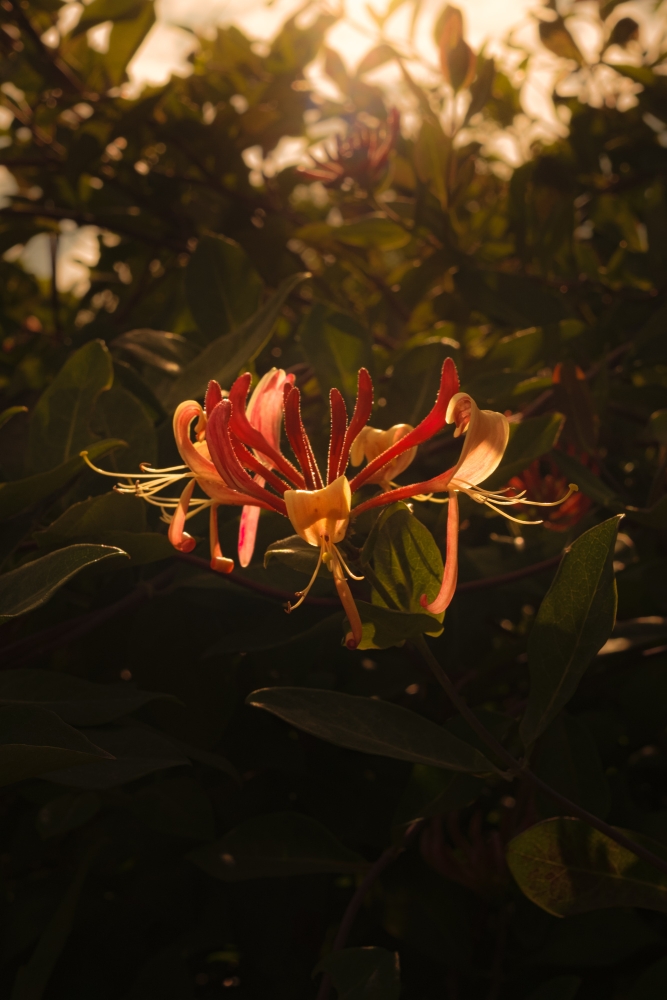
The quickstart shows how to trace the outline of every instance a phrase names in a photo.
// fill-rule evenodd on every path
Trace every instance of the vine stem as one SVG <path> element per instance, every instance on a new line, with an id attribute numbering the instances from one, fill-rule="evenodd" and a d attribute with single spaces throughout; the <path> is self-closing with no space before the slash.
<path id="1" fill-rule="evenodd" d="M 388 847 L 373 864 L 365 876 L 348 903 L 332 946 L 331 953 L 336 953 L 344 948 L 355 919 L 368 893 L 376 881 L 393 862 L 400 856 L 423 825 L 424 820 L 418 820 L 407 829 L 401 844 Z M 332 979 L 329 973 L 325 972 L 318 991 L 317 1000 L 328 1000 L 332 985 Z"/>
<path id="2" fill-rule="evenodd" d="M 569 815 L 579 818 L 663 873 L 667 874 L 667 861 L 633 840 L 557 791 L 531 771 L 529 767 L 519 761 L 489 732 L 460 695 L 432 652 L 423 636 L 419 636 L 413 642 L 454 706 L 488 748 L 505 764 L 510 772 L 525 779 L 567 810 Z"/>

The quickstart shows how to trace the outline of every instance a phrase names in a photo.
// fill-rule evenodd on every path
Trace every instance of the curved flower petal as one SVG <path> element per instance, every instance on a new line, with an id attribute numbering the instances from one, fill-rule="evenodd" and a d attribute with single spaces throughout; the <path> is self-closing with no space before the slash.
<path id="1" fill-rule="evenodd" d="M 216 480 L 225 485 L 214 465 L 209 459 L 205 453 L 208 449 L 197 448 L 191 440 L 190 435 L 190 426 L 195 417 L 201 418 L 204 412 L 200 404 L 192 400 L 180 403 L 174 414 L 173 423 L 174 435 L 177 447 L 183 461 L 197 477 L 201 476 L 209 479 Z"/>
<path id="2" fill-rule="evenodd" d="M 320 490 L 287 490 L 283 497 L 287 510 L 287 514 L 295 530 L 305 541 L 314 546 L 319 546 L 326 536 L 331 543 L 337 543 L 344 538 L 350 516 L 351 496 L 349 484 L 345 477 L 341 476 L 330 485 Z"/>
<path id="3" fill-rule="evenodd" d="M 444 611 L 450 604 L 455 592 L 458 578 L 458 545 L 459 523 L 459 510 L 457 493 L 451 491 L 449 495 L 447 530 L 447 545 L 446 558 L 442 582 L 439 592 L 434 601 L 429 604 L 426 595 L 421 596 L 420 603 L 426 610 L 434 614 L 438 614 Z"/>
<path id="4" fill-rule="evenodd" d="M 239 528 L 238 543 L 238 552 L 240 565 L 244 568 L 250 564 L 254 551 L 258 527 L 260 508 L 256 506 L 246 505 L 242 509 Z M 262 477 L 256 476 L 256 482 L 262 487 L 265 483 Z"/>
<path id="5" fill-rule="evenodd" d="M 246 415 L 252 427 L 259 431 L 274 449 L 279 450 L 280 446 L 280 434 L 283 412 L 283 387 L 287 381 L 292 385 L 296 377 L 292 374 L 288 375 L 281 369 L 273 368 L 260 379 L 252 393 L 246 408 Z"/>
<path id="6" fill-rule="evenodd" d="M 467 485 L 476 485 L 484 481 L 498 467 L 505 451 L 509 437 L 509 423 L 506 417 L 500 412 L 479 409 L 473 399 L 466 393 L 457 393 L 450 401 L 447 411 L 446 423 L 456 423 L 455 436 L 466 432 L 466 439 L 458 462 L 452 472 L 449 482 L 453 484 L 460 482 Z"/>

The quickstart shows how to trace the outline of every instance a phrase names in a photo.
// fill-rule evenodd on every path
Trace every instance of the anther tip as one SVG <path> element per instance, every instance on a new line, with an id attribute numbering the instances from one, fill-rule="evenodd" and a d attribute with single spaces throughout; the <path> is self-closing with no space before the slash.
<path id="1" fill-rule="evenodd" d="M 578 492 L 579 488 L 577 484 L 570 483 L 569 485 L 569 489 L 573 492 Z"/>

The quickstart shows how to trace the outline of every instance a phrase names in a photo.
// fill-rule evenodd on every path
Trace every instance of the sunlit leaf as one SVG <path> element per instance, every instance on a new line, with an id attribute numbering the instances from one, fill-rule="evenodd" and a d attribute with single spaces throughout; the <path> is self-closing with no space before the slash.
<path id="1" fill-rule="evenodd" d="M 528 829 L 510 841 L 507 852 L 508 865 L 520 888 L 529 899 L 544 910 L 557 916 L 565 916 L 603 908 L 635 906 L 667 913 L 667 876 L 606 836 L 578 819 L 561 817 L 544 821 Z M 665 850 L 647 838 L 631 832 L 631 837 L 661 856 L 665 856 Z"/>

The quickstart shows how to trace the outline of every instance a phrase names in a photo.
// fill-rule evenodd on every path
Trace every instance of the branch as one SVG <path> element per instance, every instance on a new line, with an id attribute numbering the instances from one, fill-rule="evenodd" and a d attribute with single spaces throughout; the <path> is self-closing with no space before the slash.
<path id="1" fill-rule="evenodd" d="M 256 592 L 267 597 L 278 599 L 284 602 L 288 602 L 294 600 L 294 593 L 281 590 L 256 582 L 233 572 L 225 575 L 225 579 L 239 586 Z M 337 598 L 317 597 L 306 596 L 302 603 L 318 606 L 340 608 L 340 602 Z M 210 566 L 208 560 L 186 553 L 179 553 L 178 558 L 209 572 L 215 572 Z"/>
<path id="2" fill-rule="evenodd" d="M 569 815 L 579 818 L 663 873 L 667 874 L 667 861 L 647 849 L 558 792 L 532 772 L 527 765 L 517 761 L 494 736 L 484 726 L 460 695 L 432 652 L 424 638 L 420 636 L 413 642 L 447 695 L 452 704 L 484 743 L 507 767 L 514 776 L 522 777 L 568 811 Z"/>
<path id="3" fill-rule="evenodd" d="M 344 948 L 356 917 L 368 893 L 376 881 L 383 873 L 404 851 L 417 833 L 424 825 L 425 820 L 418 820 L 407 829 L 401 845 L 388 847 L 371 867 L 350 900 L 344 913 L 330 953 L 336 953 Z M 328 1000 L 332 984 L 331 975 L 325 971 L 317 996 L 317 1000 Z"/>

